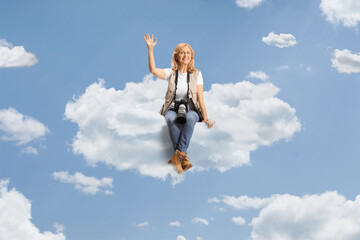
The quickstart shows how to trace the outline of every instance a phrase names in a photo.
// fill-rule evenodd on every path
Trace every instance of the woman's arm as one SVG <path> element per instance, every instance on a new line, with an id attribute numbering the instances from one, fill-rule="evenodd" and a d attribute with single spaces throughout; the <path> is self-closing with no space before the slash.
<path id="1" fill-rule="evenodd" d="M 203 115 L 204 119 L 203 121 L 207 124 L 209 128 L 213 127 L 213 126 L 215 123 L 216 122 L 208 118 L 206 109 L 205 104 L 203 97 L 203 85 L 197 85 L 197 99 L 199 103 L 201 111 Z"/>
<path id="2" fill-rule="evenodd" d="M 144 35 L 144 39 L 147 45 L 148 49 L 148 57 L 149 67 L 149 71 L 158 78 L 163 79 L 165 79 L 165 73 L 164 69 L 156 68 L 155 66 L 155 62 L 154 58 L 153 49 L 157 42 L 157 38 L 156 37 L 154 42 L 153 33 L 150 39 L 150 37 L 149 32 L 145 37 Z"/>

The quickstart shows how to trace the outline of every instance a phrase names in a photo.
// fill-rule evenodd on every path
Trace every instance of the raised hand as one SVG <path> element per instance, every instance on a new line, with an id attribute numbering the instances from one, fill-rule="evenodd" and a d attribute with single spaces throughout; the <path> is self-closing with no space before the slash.
<path id="1" fill-rule="evenodd" d="M 144 35 L 144 39 L 146 43 L 148 48 L 152 48 L 156 45 L 157 41 L 157 39 L 156 37 L 154 42 L 154 38 L 152 33 L 151 37 L 150 39 L 150 34 L 148 33 L 145 37 Z"/>

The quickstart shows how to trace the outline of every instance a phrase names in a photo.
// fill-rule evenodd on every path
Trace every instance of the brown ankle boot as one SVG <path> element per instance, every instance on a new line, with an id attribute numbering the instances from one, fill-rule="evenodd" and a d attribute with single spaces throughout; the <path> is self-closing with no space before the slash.
<path id="1" fill-rule="evenodd" d="M 182 166 L 183 170 L 185 171 L 191 168 L 192 166 L 191 162 L 190 162 L 188 157 L 187 157 L 186 153 L 182 152 L 179 152 L 180 158 L 181 158 Z"/>
<path id="2" fill-rule="evenodd" d="M 182 161 L 179 153 L 180 153 L 177 149 L 176 151 L 172 157 L 168 162 L 168 164 L 172 164 L 177 172 L 180 174 L 183 174 L 184 172 L 184 171 L 182 167 Z"/>

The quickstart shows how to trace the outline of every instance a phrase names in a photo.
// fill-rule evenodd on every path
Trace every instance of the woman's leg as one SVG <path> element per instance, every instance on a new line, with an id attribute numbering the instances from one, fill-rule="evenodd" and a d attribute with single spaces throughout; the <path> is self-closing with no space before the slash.
<path id="1" fill-rule="evenodd" d="M 199 117 L 197 113 L 198 112 L 192 111 L 194 110 L 189 110 L 186 115 L 186 122 L 183 127 L 178 144 L 177 149 L 178 149 L 182 152 L 186 153 L 193 133 L 194 127 L 197 121 L 199 121 Z"/>
<path id="2" fill-rule="evenodd" d="M 169 134 L 173 145 L 174 151 L 177 149 L 180 135 L 180 131 L 181 127 L 180 126 L 175 120 L 177 114 L 175 111 L 169 110 L 168 110 L 165 115 L 165 119 L 169 130 Z"/>

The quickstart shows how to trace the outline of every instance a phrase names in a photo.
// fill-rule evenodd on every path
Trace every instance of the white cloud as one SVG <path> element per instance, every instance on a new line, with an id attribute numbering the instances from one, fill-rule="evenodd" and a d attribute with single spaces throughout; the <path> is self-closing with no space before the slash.
<path id="1" fill-rule="evenodd" d="M 242 210 L 248 209 L 252 208 L 257 209 L 261 208 L 265 206 L 270 202 L 271 202 L 274 197 L 277 197 L 275 196 L 274 196 L 270 198 L 260 198 L 254 197 L 254 198 L 243 195 L 238 197 L 223 195 L 223 198 L 220 200 L 216 198 L 218 200 L 216 201 L 212 201 L 213 197 L 207 201 L 210 203 L 217 203 L 221 202 L 226 204 L 226 205 L 230 206 L 235 209 Z"/>
<path id="2" fill-rule="evenodd" d="M 222 202 L 237 209 L 247 209 L 249 205 L 254 208 L 260 208 L 259 215 L 251 220 L 251 227 L 252 225 L 251 239 L 256 240 L 274 239 L 291 240 L 301 240 L 305 239 L 318 240 L 349 240 L 360 239 L 360 195 L 358 195 L 354 201 L 348 200 L 343 196 L 334 191 L 321 194 L 305 195 L 301 197 L 288 194 L 278 195 L 274 195 L 268 198 L 251 198 L 246 196 L 242 196 L 234 199 L 241 199 L 241 201 Z"/>
<path id="3" fill-rule="evenodd" d="M 219 199 L 215 197 L 216 198 L 212 198 L 208 199 L 208 202 L 211 203 L 218 203 L 222 201 L 220 200 Z"/>
<path id="4" fill-rule="evenodd" d="M 33 154 L 37 155 L 38 154 L 38 150 L 35 148 L 31 146 L 28 146 L 24 148 L 21 150 L 22 153 L 27 154 Z"/>
<path id="5" fill-rule="evenodd" d="M 190 222 L 194 224 L 201 223 L 205 225 L 209 225 L 209 223 L 206 219 L 197 217 L 195 218 Z"/>
<path id="6" fill-rule="evenodd" d="M 138 224 L 135 225 L 139 228 L 144 228 L 149 226 L 149 222 L 146 221 Z"/>
<path id="7" fill-rule="evenodd" d="M 247 77 L 250 78 L 255 78 L 259 79 L 263 81 L 267 81 L 265 80 L 269 79 L 269 77 L 266 73 L 262 71 L 258 71 L 254 72 L 250 71 Z"/>
<path id="8" fill-rule="evenodd" d="M 347 49 L 341 50 L 336 49 L 334 52 L 334 56 L 331 60 L 332 64 L 332 67 L 336 68 L 338 72 L 350 74 L 351 73 L 359 73 L 360 71 L 360 53 L 350 53 L 352 52 Z"/>
<path id="9" fill-rule="evenodd" d="M 269 45 L 273 45 L 278 47 L 281 48 L 293 46 L 296 44 L 296 39 L 292 34 L 288 34 L 280 33 L 279 35 L 274 33 L 275 32 L 270 32 L 267 37 L 263 37 L 262 40 L 265 43 Z"/>
<path id="10" fill-rule="evenodd" d="M 240 217 L 232 217 L 233 224 L 234 223 L 237 225 L 241 226 L 246 224 L 246 220 L 244 218 Z"/>
<path id="11" fill-rule="evenodd" d="M 64 230 L 67 228 L 63 225 L 58 223 L 54 223 L 53 227 L 55 228 L 57 233 L 64 232 Z"/>
<path id="12" fill-rule="evenodd" d="M 360 2 L 357 0 L 322 0 L 320 4 L 320 9 L 322 10 L 323 14 L 329 22 L 335 25 L 337 25 L 341 23 L 346 27 L 356 27 L 358 23 L 359 21 L 360 23 Z"/>
<path id="13" fill-rule="evenodd" d="M 276 68 L 276 69 L 280 71 L 283 70 L 289 70 L 289 66 L 287 65 L 283 65 Z"/>
<path id="14" fill-rule="evenodd" d="M 114 193 L 113 192 L 109 190 L 105 190 L 104 193 L 106 195 L 113 195 Z"/>
<path id="15" fill-rule="evenodd" d="M 259 5 L 266 0 L 236 0 L 236 4 L 240 7 L 244 8 L 251 9 Z"/>
<path id="16" fill-rule="evenodd" d="M 177 240 L 186 240 L 186 238 L 182 235 L 178 235 L 176 239 Z"/>
<path id="17" fill-rule="evenodd" d="M 12 141 L 16 143 L 16 145 L 25 145 L 35 140 L 42 139 L 50 132 L 48 128 L 43 124 L 37 120 L 29 116 L 25 115 L 10 107 L 6 109 L 0 109 L 0 134 L 1 140 L 6 141 Z M 31 146 L 27 146 L 22 149 L 22 153 L 33 154 L 38 154 L 37 149 Z"/>
<path id="18" fill-rule="evenodd" d="M 301 197 L 289 195 L 279 195 L 264 208 L 260 212 L 259 216 L 252 221 L 253 230 L 251 234 L 252 239 L 256 240 L 271 239 L 298 240 L 302 239 L 323 240 L 347 240 L 360 239 L 360 195 L 356 197 L 355 201 L 347 200 L 336 192 L 329 192 L 319 195 L 308 195 Z"/>
<path id="19" fill-rule="evenodd" d="M 6 39 L 0 39 L 0 47 L 5 47 L 12 48 L 13 46 L 13 44 L 6 41 Z"/>
<path id="20" fill-rule="evenodd" d="M 164 119 L 159 113 L 167 87 L 167 82 L 163 80 L 153 80 L 151 75 L 147 75 L 141 83 L 127 83 L 124 90 L 106 89 L 103 81 L 91 84 L 82 95 L 67 104 L 65 114 L 66 118 L 77 124 L 79 129 L 72 143 L 73 152 L 84 156 L 89 165 L 94 166 L 99 163 L 115 166 L 119 170 L 136 170 L 143 175 L 164 179 L 170 174 L 175 182 L 182 178 L 166 163 L 173 153 L 167 127 Z M 230 84 L 212 84 L 210 91 L 203 92 L 209 117 L 214 119 L 217 123 L 212 129 L 208 129 L 202 122 L 197 124 L 188 152 L 194 167 L 190 171 L 199 171 L 213 168 L 223 171 L 246 164 L 250 163 L 250 151 L 254 151 L 261 145 L 269 146 L 282 139 L 290 140 L 295 132 L 300 131 L 300 124 L 293 109 L 287 103 L 274 96 L 280 91 L 271 83 L 254 84 L 246 81 Z"/>
<path id="21" fill-rule="evenodd" d="M 41 233 L 39 229 L 31 222 L 31 203 L 23 194 L 18 191 L 14 189 L 8 189 L 9 180 L 0 180 L 0 239 L 7 240 L 52 240 L 66 240 L 65 236 L 62 232 L 58 231 L 54 233 L 48 231 Z"/>
<path id="22" fill-rule="evenodd" d="M 196 240 L 203 240 L 203 238 L 201 237 L 197 237 Z"/>
<path id="23" fill-rule="evenodd" d="M 10 43 L 9 43 L 4 39 L 0 39 L 0 68 L 13 67 L 27 67 L 32 66 L 37 63 L 38 63 L 38 58 L 37 60 L 36 55 L 30 52 L 27 52 L 23 46 L 14 46 Z"/>
<path id="24" fill-rule="evenodd" d="M 170 221 L 169 226 L 177 227 L 181 227 L 183 225 L 178 221 L 173 221 L 175 222 L 171 222 Z"/>
<path id="25" fill-rule="evenodd" d="M 103 190 L 105 194 L 109 195 L 110 194 L 114 194 L 109 190 L 103 188 L 112 188 L 112 186 L 113 178 L 105 177 L 101 179 L 98 179 L 94 177 L 90 177 L 86 176 L 79 172 L 77 172 L 73 175 L 70 174 L 66 171 L 61 171 L 59 172 L 55 172 L 54 171 L 53 176 L 55 180 L 59 180 L 60 182 L 74 184 L 75 188 L 76 189 L 87 194 L 91 194 L 93 195 Z"/>

